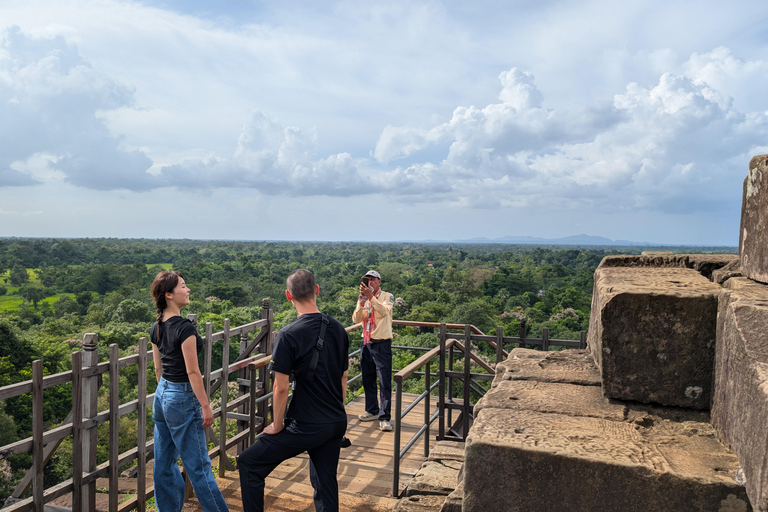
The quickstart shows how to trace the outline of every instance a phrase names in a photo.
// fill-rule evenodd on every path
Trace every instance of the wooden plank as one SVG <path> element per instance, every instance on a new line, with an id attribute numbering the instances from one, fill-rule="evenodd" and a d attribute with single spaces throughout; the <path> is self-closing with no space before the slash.
<path id="1" fill-rule="evenodd" d="M 118 502 L 118 495 L 117 488 L 118 482 L 119 430 L 119 417 L 118 413 L 119 397 L 119 348 L 117 344 L 111 344 L 109 348 L 110 353 L 109 392 L 109 489 L 109 512 L 117 512 Z"/>
<path id="2" fill-rule="evenodd" d="M 43 364 L 41 360 L 35 360 L 32 364 L 32 386 L 33 406 L 32 410 L 33 420 L 33 468 L 34 476 L 32 486 L 32 493 L 34 508 L 35 512 L 43 512 L 44 505 L 43 496 L 44 491 L 43 474 L 43 433 L 44 429 L 43 416 Z"/>
<path id="3" fill-rule="evenodd" d="M 76 352 L 72 354 L 72 378 L 73 385 L 72 390 L 73 394 L 72 401 L 73 405 L 72 410 L 72 415 L 73 437 L 72 439 L 73 447 L 78 447 L 82 445 L 82 430 L 81 426 L 82 418 L 82 366 L 83 356 L 82 352 Z M 82 458 L 73 454 L 73 485 L 72 496 L 73 510 L 82 510 L 82 484 L 83 462 Z"/>
<path id="4" fill-rule="evenodd" d="M 137 447 L 146 447 L 146 417 L 147 383 L 147 338 L 143 337 L 139 339 L 138 378 L 138 432 Z M 146 449 L 138 450 L 138 459 L 137 463 L 139 470 L 137 476 L 137 510 L 140 512 L 145 512 L 146 504 Z"/>
<path id="5" fill-rule="evenodd" d="M 224 324 L 224 334 L 222 360 L 221 395 L 220 437 L 219 444 L 222 447 L 226 447 L 226 429 L 227 409 L 228 387 L 227 385 L 229 372 L 229 360 L 230 338 L 229 332 L 230 326 L 230 320 L 225 317 Z M 228 459 L 223 451 L 219 457 L 219 477 L 224 477 L 226 469 L 225 461 Z"/>

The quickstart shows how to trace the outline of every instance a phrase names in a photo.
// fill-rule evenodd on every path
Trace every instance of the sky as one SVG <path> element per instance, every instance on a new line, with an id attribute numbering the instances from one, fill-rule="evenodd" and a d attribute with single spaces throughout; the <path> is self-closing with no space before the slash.
<path id="1" fill-rule="evenodd" d="M 756 0 L 715 1 L 599 0 L 352 1 L 172 0 L 3 0 L 0 4 L 0 236 L 229 239 L 246 240 L 446 240 L 524 236 L 555 238 L 579 234 L 674 245 L 737 245 L 743 183 L 752 156 L 768 153 L 768 3 Z"/>

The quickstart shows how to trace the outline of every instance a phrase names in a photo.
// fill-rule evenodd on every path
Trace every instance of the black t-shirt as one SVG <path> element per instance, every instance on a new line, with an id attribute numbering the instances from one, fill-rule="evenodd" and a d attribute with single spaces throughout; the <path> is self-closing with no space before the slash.
<path id="1" fill-rule="evenodd" d="M 174 316 L 162 323 L 162 334 L 159 344 L 157 339 L 158 329 L 158 322 L 153 323 L 150 333 L 150 341 L 157 346 L 161 355 L 162 371 L 162 377 L 171 382 L 189 382 L 186 366 L 183 355 L 181 344 L 191 336 L 195 336 L 197 340 L 196 345 L 197 350 L 199 354 L 204 344 L 202 339 L 197 333 L 195 326 L 191 321 L 180 316 Z"/>
<path id="2" fill-rule="evenodd" d="M 323 350 L 319 355 L 313 381 L 307 383 L 305 379 L 319 335 L 322 321 L 320 313 L 302 314 L 299 319 L 279 331 L 269 368 L 274 371 L 288 375 L 294 372 L 295 382 L 294 394 L 285 417 L 308 423 L 326 423 L 330 421 L 346 420 L 341 380 L 343 374 L 348 368 L 349 339 L 343 326 L 333 318 L 328 317 L 329 323 L 326 329 Z"/>

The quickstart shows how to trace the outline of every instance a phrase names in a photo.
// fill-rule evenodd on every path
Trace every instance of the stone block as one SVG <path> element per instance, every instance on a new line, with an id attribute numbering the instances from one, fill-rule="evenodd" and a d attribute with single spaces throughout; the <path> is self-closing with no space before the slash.
<path id="1" fill-rule="evenodd" d="M 707 410 L 710 406 L 712 378 L 714 363 L 718 286 L 694 270 L 681 268 L 654 268 L 604 267 L 596 269 L 588 342 L 588 346 L 600 372 L 604 396 L 611 398 Z"/>
<path id="2" fill-rule="evenodd" d="M 699 422 L 700 429 L 683 434 L 671 421 L 666 429 L 604 419 L 520 410 L 486 408 L 478 414 L 466 442 L 463 506 L 464 512 L 515 511 L 533 512 L 559 510 L 592 512 L 703 511 L 733 512 L 751 510 L 745 490 L 734 481 L 738 460 L 719 443 L 708 424 Z"/>
<path id="3" fill-rule="evenodd" d="M 424 462 L 419 470 L 408 484 L 406 491 L 406 496 L 419 495 L 437 495 L 446 496 L 452 492 L 457 486 L 459 473 L 463 464 L 461 461 L 446 459 L 447 460 L 436 461 L 428 460 Z"/>
<path id="4" fill-rule="evenodd" d="M 415 495 L 401 498 L 393 509 L 393 512 L 440 512 L 443 506 L 445 500 L 445 496 L 431 495 Z"/>
<path id="5" fill-rule="evenodd" d="M 599 387 L 570 384 L 529 381 L 517 381 L 507 380 L 501 382 L 485 394 L 476 404 L 474 410 L 475 415 L 486 408 L 517 410 L 529 410 L 541 412 L 550 412 L 569 415 L 594 417 L 619 421 L 624 421 L 626 409 L 624 404 L 617 401 L 604 398 Z"/>
<path id="6" fill-rule="evenodd" d="M 464 493 L 463 481 L 460 481 L 456 489 L 447 496 L 444 502 L 440 512 L 462 512 L 463 502 L 463 491 Z"/>
<path id="7" fill-rule="evenodd" d="M 712 411 L 712 421 L 721 440 L 734 451 L 740 461 L 746 481 L 746 488 L 754 509 L 763 512 L 768 510 L 768 287 L 742 277 L 729 279 L 720 294 L 717 335 L 715 378 Z"/>
<path id="8" fill-rule="evenodd" d="M 739 242 L 739 251 L 742 273 L 746 277 L 764 283 L 768 283 L 768 155 L 754 156 L 749 164 L 749 172 L 744 181 Z"/>
<path id="9" fill-rule="evenodd" d="M 740 264 L 740 260 L 734 260 L 723 267 L 714 271 L 712 274 L 712 281 L 717 284 L 722 284 L 729 279 L 733 277 L 740 277 L 742 276 Z"/>
<path id="10" fill-rule="evenodd" d="M 640 267 L 663 268 L 686 268 L 695 270 L 711 281 L 713 272 L 735 261 L 738 262 L 739 256 L 735 254 L 675 254 L 670 251 L 660 251 L 652 252 L 648 251 L 638 255 L 614 255 L 606 256 L 597 268 L 616 267 Z"/>
<path id="11" fill-rule="evenodd" d="M 516 380 L 527 380 L 558 383 L 568 383 L 595 386 L 600 386 L 600 374 L 588 350 L 569 349 L 560 351 L 544 351 L 522 348 L 515 348 L 509 353 L 508 358 L 497 365 L 495 377 L 492 386 L 497 386 L 501 381 Z"/>

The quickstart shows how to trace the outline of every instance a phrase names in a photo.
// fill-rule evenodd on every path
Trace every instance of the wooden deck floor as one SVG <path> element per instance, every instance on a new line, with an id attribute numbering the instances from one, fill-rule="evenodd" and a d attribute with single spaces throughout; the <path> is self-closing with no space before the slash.
<path id="1" fill-rule="evenodd" d="M 352 446 L 341 450 L 338 476 L 341 511 L 374 512 L 391 511 L 398 500 L 392 496 L 392 480 L 394 441 L 394 432 L 380 432 L 377 421 L 362 422 L 356 417 L 364 411 L 364 397 L 359 397 L 347 405 L 348 419 L 347 437 L 352 441 Z M 313 491 L 309 479 L 309 457 L 305 454 L 285 461 L 266 480 L 265 509 L 272 511 L 315 511 L 312 497 Z M 401 461 L 400 472 L 400 492 L 424 462 L 424 441 L 422 437 Z M 232 512 L 242 511 L 239 477 L 235 470 L 217 481 Z M 401 450 L 423 424 L 424 411 L 423 405 L 419 405 L 404 419 L 401 443 Z M 184 511 L 203 512 L 194 498 L 184 507 Z M 412 402 L 416 395 L 403 395 L 403 410 Z M 430 447 L 435 445 L 436 423 L 430 433 Z M 436 411 L 433 399 L 432 412 Z"/>

